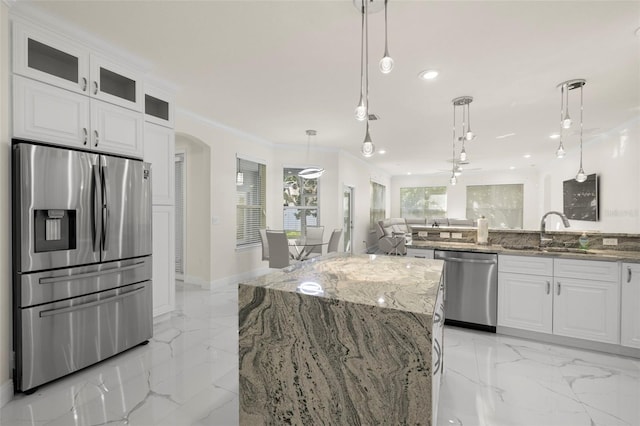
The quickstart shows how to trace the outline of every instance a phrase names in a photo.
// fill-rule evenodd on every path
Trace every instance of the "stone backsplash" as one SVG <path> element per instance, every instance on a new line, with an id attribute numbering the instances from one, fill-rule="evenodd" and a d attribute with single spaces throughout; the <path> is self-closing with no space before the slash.
<path id="1" fill-rule="evenodd" d="M 420 241 L 476 243 L 477 233 L 476 228 L 430 227 L 411 227 L 413 240 Z M 588 248 L 594 250 L 640 251 L 640 234 L 605 233 L 603 232 L 591 233 L 586 232 L 589 241 Z M 507 248 L 534 249 L 538 248 L 540 241 L 540 232 L 531 230 L 505 230 L 489 229 L 489 245 L 497 245 Z M 558 247 L 579 248 L 578 240 L 583 231 L 566 232 L 562 231 L 548 231 L 545 235 L 553 241 L 546 246 Z M 617 239 L 617 245 L 603 245 L 603 239 Z M 443 238 L 446 234 L 449 238 Z"/>

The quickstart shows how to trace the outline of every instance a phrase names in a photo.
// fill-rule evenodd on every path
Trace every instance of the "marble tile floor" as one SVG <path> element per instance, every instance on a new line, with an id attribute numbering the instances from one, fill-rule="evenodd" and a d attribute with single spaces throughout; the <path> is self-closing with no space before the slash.
<path id="1" fill-rule="evenodd" d="M 135 348 L 97 365 L 42 387 L 32 395 L 20 395 L 0 410 L 0 426 L 43 425 L 137 425 L 152 426 L 211 425 L 238 425 L 237 297 L 235 285 L 212 292 L 178 282 L 176 296 L 177 310 L 164 320 L 156 323 L 153 338 L 148 345 Z M 627 358 L 450 327 L 445 327 L 445 372 L 439 407 L 438 425 L 568 426 L 573 425 L 640 425 L 640 359 Z"/>

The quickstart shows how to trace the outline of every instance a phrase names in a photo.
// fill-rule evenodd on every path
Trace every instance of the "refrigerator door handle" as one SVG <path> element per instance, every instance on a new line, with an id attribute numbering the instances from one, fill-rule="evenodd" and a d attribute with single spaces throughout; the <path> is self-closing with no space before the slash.
<path id="1" fill-rule="evenodd" d="M 39 316 L 42 317 L 46 317 L 66 313 L 72 312 L 108 303 L 117 301 L 124 298 L 129 297 L 142 291 L 146 288 L 144 287 L 140 287 L 136 289 L 122 294 L 121 294 L 110 297 L 92 302 L 64 308 L 42 311 Z"/>
<path id="2" fill-rule="evenodd" d="M 139 262 L 132 265 L 121 267 L 108 269 L 95 272 L 84 273 L 72 275 L 42 278 L 38 279 L 40 284 L 48 284 L 60 282 L 64 282 L 100 276 L 110 274 L 119 273 L 130 270 L 139 268 L 145 265 L 145 262 Z"/>
<path id="3" fill-rule="evenodd" d="M 108 170 L 107 166 L 102 166 L 102 194 L 103 198 L 102 217 L 102 229 L 103 233 L 102 238 L 102 247 L 103 251 L 107 251 L 109 238 L 108 239 L 109 231 L 109 211 L 108 207 L 110 199 L 110 189 L 108 183 Z"/>
<path id="4" fill-rule="evenodd" d="M 93 251 L 95 252 L 100 251 L 100 242 L 102 237 L 99 233 L 99 229 L 98 225 L 99 219 L 98 213 L 101 209 L 101 205 L 100 198 L 98 195 L 98 186 L 100 181 L 99 170 L 99 166 L 93 165 L 92 182 L 92 191 L 93 205 L 92 224 L 93 246 Z"/>

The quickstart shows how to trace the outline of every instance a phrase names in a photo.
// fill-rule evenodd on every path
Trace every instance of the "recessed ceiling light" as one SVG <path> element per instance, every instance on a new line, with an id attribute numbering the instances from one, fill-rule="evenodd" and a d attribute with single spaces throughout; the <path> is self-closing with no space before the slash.
<path id="1" fill-rule="evenodd" d="M 511 166 L 510 165 L 509 170 L 513 170 L 517 168 L 515 166 Z"/>
<path id="2" fill-rule="evenodd" d="M 411 175 L 412 173 L 411 172 L 407 172 L 407 175 Z"/>
<path id="3" fill-rule="evenodd" d="M 382 149 L 381 148 L 378 152 L 378 154 L 386 154 L 386 150 Z"/>
<path id="4" fill-rule="evenodd" d="M 552 139 L 556 139 L 560 138 L 560 134 L 556 133 L 552 134 L 549 137 Z"/>
<path id="5" fill-rule="evenodd" d="M 523 157 L 526 158 L 530 158 L 531 156 L 531 154 L 524 154 Z"/>
<path id="6" fill-rule="evenodd" d="M 503 135 L 497 136 L 496 135 L 496 139 L 501 139 L 517 135 L 514 133 L 508 133 Z"/>
<path id="7" fill-rule="evenodd" d="M 423 80 L 431 80 L 437 77 L 439 73 L 435 70 L 422 70 L 418 75 L 419 78 Z"/>

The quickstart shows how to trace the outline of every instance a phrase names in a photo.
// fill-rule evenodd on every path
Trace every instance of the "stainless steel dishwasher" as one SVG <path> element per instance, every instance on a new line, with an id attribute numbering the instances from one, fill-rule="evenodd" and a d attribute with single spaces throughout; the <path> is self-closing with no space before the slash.
<path id="1" fill-rule="evenodd" d="M 496 331 L 497 319 L 497 254 L 456 251 L 435 250 L 434 258 L 444 260 L 445 264 L 444 271 L 445 290 L 444 294 L 445 302 L 445 323 L 448 324 L 494 332 Z"/>

